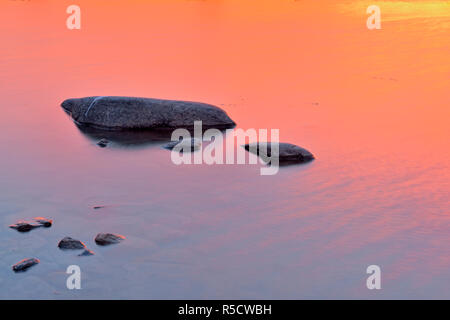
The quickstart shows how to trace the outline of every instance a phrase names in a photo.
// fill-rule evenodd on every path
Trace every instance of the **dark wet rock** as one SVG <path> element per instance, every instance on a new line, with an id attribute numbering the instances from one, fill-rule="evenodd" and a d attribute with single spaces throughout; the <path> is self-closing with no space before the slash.
<path id="1" fill-rule="evenodd" d="M 303 163 L 308 162 L 314 159 L 314 155 L 307 150 L 301 147 L 292 144 L 286 143 L 279 143 L 279 163 Z M 245 149 L 250 152 L 256 154 L 265 160 L 272 155 L 272 144 L 265 142 L 258 142 L 244 145 Z"/>
<path id="2" fill-rule="evenodd" d="M 32 230 L 33 229 L 41 227 L 41 225 L 28 223 L 29 222 L 19 222 L 15 224 L 9 226 L 10 228 L 15 229 L 20 232 L 28 232 Z"/>
<path id="3" fill-rule="evenodd" d="M 133 148 L 137 149 L 144 148 L 151 145 L 156 146 L 160 146 L 164 143 L 170 142 L 172 139 L 173 128 L 164 128 L 144 130 L 108 130 L 91 127 L 84 125 L 76 124 L 76 128 L 87 138 L 95 144 L 102 139 L 106 139 L 110 142 L 107 147 L 110 148 Z M 186 131 L 187 129 L 193 138 L 195 134 L 193 127 L 185 127 Z M 202 126 L 202 134 L 210 128 Z M 217 128 L 222 132 L 228 128 Z"/>
<path id="4" fill-rule="evenodd" d="M 15 224 L 9 226 L 10 228 L 15 229 L 20 232 L 28 232 L 36 228 L 43 227 L 50 227 L 52 224 L 53 220 L 50 220 L 45 218 L 39 217 L 35 217 L 37 218 L 33 218 L 33 221 L 20 221 Z"/>
<path id="5" fill-rule="evenodd" d="M 23 272 L 30 268 L 31 267 L 39 263 L 41 261 L 35 258 L 27 258 L 29 259 L 24 259 L 12 266 L 13 271 L 16 272 Z"/>
<path id="6" fill-rule="evenodd" d="M 86 248 L 83 252 L 78 255 L 79 256 L 89 256 L 94 255 L 94 252 Z"/>
<path id="7" fill-rule="evenodd" d="M 93 208 L 94 210 L 98 210 L 107 207 L 105 206 L 94 206 Z"/>
<path id="8" fill-rule="evenodd" d="M 108 233 L 99 233 L 95 238 L 95 242 L 99 245 L 106 245 L 115 244 L 120 242 L 125 239 L 125 237 L 121 235 Z"/>
<path id="9" fill-rule="evenodd" d="M 75 122 L 79 124 L 105 129 L 114 130 L 147 129 L 192 127 L 195 121 L 202 121 L 203 127 L 212 127 L 216 128 L 233 127 L 235 124 L 222 109 L 212 105 L 203 103 L 195 102 L 129 97 L 118 97 L 107 96 L 103 97 L 90 97 L 71 99 L 65 100 L 61 105 L 66 112 L 71 115 Z"/>
<path id="10" fill-rule="evenodd" d="M 86 249 L 86 247 L 84 243 L 79 240 L 74 239 L 70 237 L 65 237 L 58 243 L 58 247 L 61 249 L 67 250 Z"/>
<path id="11" fill-rule="evenodd" d="M 42 217 L 36 217 L 32 219 L 42 226 L 46 228 L 48 228 L 52 226 L 53 222 L 53 220 L 44 218 Z"/>
<path id="12" fill-rule="evenodd" d="M 102 148 L 105 148 L 109 143 L 110 142 L 106 139 L 101 139 L 101 140 L 97 142 L 97 145 Z"/>
<path id="13" fill-rule="evenodd" d="M 200 149 L 202 144 L 201 140 L 194 138 L 190 138 L 192 139 L 184 139 L 179 141 L 175 141 L 168 143 L 163 147 L 170 150 L 172 150 L 182 152 L 183 152 L 183 150 L 195 151 Z"/>

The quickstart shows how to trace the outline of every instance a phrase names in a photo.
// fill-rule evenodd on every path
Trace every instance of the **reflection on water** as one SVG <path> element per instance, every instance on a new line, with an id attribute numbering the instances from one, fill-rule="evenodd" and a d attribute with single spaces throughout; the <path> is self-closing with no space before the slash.
<path id="1" fill-rule="evenodd" d="M 132 1 L 103 4 L 98 1 L 79 0 L 83 18 L 81 31 L 70 31 L 65 28 L 66 6 L 63 2 L 5 1 L 1 3 L 0 79 L 2 172 L 0 192 L 0 296 L 4 298 L 450 298 L 449 201 L 449 107 L 448 80 L 450 75 L 448 1 L 381 1 L 382 30 L 366 30 L 365 2 L 263 0 L 256 3 L 239 1 Z M 77 128 L 59 105 L 66 98 L 96 95 L 139 96 L 207 102 L 222 107 L 238 124 L 238 128 L 280 129 L 280 139 L 309 149 L 318 158 L 308 165 L 283 167 L 276 176 L 260 176 L 260 165 L 173 165 L 168 151 L 162 148 L 166 134 L 143 132 L 127 135 Z M 53 227 L 21 234 L 7 227 L 16 221 L 37 216 L 54 219 Z M 81 257 L 58 250 L 57 242 L 67 235 L 79 239 L 96 252 L 95 256 Z M 365 289 L 366 267 L 375 263 L 382 268 L 382 290 L 375 292 Z M 67 265 L 78 264 L 82 271 L 82 290 L 76 292 L 65 289 Z M 122 233 L 127 239 L 115 247 L 97 247 L 93 238 L 98 232 Z M 13 274 L 10 266 L 26 257 L 36 257 L 42 262 L 24 274 Z M 103 137 L 113 141 L 112 147 L 100 148 L 95 143 Z"/>

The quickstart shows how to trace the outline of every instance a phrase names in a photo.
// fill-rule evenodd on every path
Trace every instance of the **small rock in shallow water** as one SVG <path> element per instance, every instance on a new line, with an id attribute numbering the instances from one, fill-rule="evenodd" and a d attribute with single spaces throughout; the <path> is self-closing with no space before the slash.
<path id="1" fill-rule="evenodd" d="M 83 252 L 78 255 L 79 256 L 89 256 L 94 255 L 94 252 L 86 248 Z"/>
<path id="2" fill-rule="evenodd" d="M 42 226 L 47 228 L 52 226 L 53 220 L 44 218 L 42 217 L 36 217 L 32 219 L 36 221 L 36 222 Z"/>
<path id="3" fill-rule="evenodd" d="M 110 142 L 106 139 L 101 139 L 98 143 L 97 141 L 97 145 L 101 147 L 102 148 L 106 147 L 109 143 Z"/>
<path id="4" fill-rule="evenodd" d="M 23 272 L 27 270 L 29 268 L 39 263 L 40 262 L 38 259 L 32 258 L 27 258 L 29 259 L 24 259 L 12 266 L 13 271 L 16 272 Z"/>
<path id="5" fill-rule="evenodd" d="M 115 244 L 120 242 L 125 239 L 125 237 L 121 235 L 114 234 L 108 233 L 99 233 L 95 238 L 95 242 L 99 245 L 106 245 Z"/>
<path id="6" fill-rule="evenodd" d="M 96 210 L 101 209 L 107 207 L 105 206 L 95 206 L 92 208 Z"/>
<path id="7" fill-rule="evenodd" d="M 192 139 L 184 139 L 180 141 L 174 141 L 164 145 L 164 148 L 171 150 L 176 150 L 174 151 L 182 152 L 185 150 L 194 151 L 199 150 L 202 144 L 201 140 L 194 138 L 190 138 Z"/>
<path id="8" fill-rule="evenodd" d="M 28 232 L 33 229 L 36 228 L 41 227 L 41 225 L 37 225 L 31 224 L 27 222 L 19 222 L 15 224 L 9 226 L 10 228 L 15 229 L 20 232 Z"/>
<path id="9" fill-rule="evenodd" d="M 215 106 L 203 103 L 195 102 L 129 97 L 99 96 L 81 98 L 69 99 L 65 100 L 61 105 L 66 112 L 74 119 L 77 124 L 110 130 L 147 129 L 192 127 L 195 121 L 202 121 L 203 127 L 226 128 L 234 127 L 235 124 L 223 110 Z"/>
<path id="10" fill-rule="evenodd" d="M 70 237 L 65 237 L 58 243 L 58 247 L 61 249 L 69 250 L 82 249 L 86 249 L 86 247 L 84 243 L 78 240 L 74 239 Z"/>
<path id="11" fill-rule="evenodd" d="M 310 161 L 315 159 L 313 154 L 307 150 L 301 147 L 292 144 L 286 143 L 279 143 L 279 163 L 286 163 L 290 162 L 295 163 L 302 163 Z M 244 145 L 245 149 L 250 152 L 256 154 L 265 160 L 267 157 L 271 158 L 271 148 L 272 144 L 265 142 L 258 142 Z"/>

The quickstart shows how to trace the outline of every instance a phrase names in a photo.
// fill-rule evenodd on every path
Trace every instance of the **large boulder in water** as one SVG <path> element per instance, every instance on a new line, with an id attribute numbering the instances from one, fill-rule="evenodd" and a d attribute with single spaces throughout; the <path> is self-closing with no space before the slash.
<path id="1" fill-rule="evenodd" d="M 299 146 L 288 143 L 279 143 L 279 164 L 299 163 L 303 163 L 311 161 L 315 159 L 313 154 L 307 150 Z M 272 143 L 264 142 L 257 142 L 244 145 L 244 147 L 246 150 L 259 156 L 264 160 L 268 160 L 272 155 Z"/>
<path id="2" fill-rule="evenodd" d="M 195 121 L 202 121 L 203 127 L 226 128 L 233 127 L 236 123 L 229 118 L 225 111 L 215 106 L 208 104 L 195 102 L 128 97 L 97 96 L 99 97 L 90 97 L 70 99 L 64 101 L 61 106 L 73 118 L 76 123 L 103 129 L 117 130 L 140 129 L 151 129 L 193 127 Z"/>

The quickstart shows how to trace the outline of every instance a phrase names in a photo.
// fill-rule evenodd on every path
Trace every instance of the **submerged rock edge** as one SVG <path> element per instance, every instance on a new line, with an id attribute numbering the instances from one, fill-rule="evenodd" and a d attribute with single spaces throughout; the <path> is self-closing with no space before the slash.
<path id="1" fill-rule="evenodd" d="M 224 128 L 233 128 L 236 124 L 223 109 L 213 105 L 199 102 L 176 100 L 169 100 L 149 98 L 114 96 L 91 96 L 93 97 L 73 98 L 67 99 L 62 102 L 61 106 L 71 117 L 77 124 L 105 130 L 131 130 L 154 129 L 168 129 L 188 127 L 193 127 L 195 121 L 202 121 L 203 126 L 207 127 Z"/>

